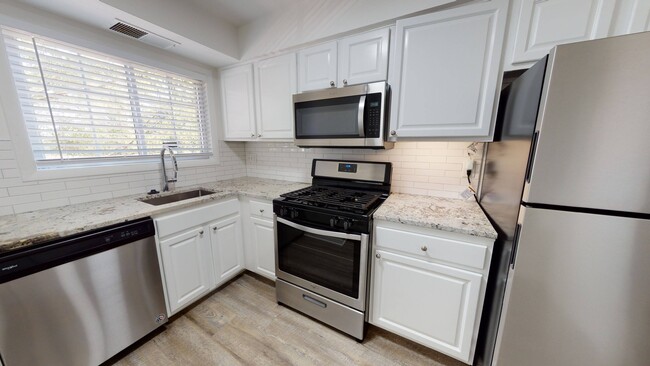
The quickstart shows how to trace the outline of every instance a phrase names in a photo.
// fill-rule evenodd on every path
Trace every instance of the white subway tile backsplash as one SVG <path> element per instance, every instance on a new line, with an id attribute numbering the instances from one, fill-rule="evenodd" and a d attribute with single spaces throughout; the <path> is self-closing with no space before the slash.
<path id="1" fill-rule="evenodd" d="M 393 163 L 392 191 L 396 192 L 439 196 L 444 197 L 460 198 L 459 193 L 467 187 L 463 170 L 468 142 L 398 142 L 393 150 L 380 150 L 299 148 L 290 143 L 250 142 L 246 144 L 246 154 L 256 156 L 256 164 L 246 164 L 247 176 L 307 182 L 311 180 L 310 172 L 312 159 L 316 158 L 370 161 L 387 161 Z"/>
<path id="2" fill-rule="evenodd" d="M 3 215 L 9 215 L 14 214 L 13 206 L 3 206 L 5 207 L 0 207 L 0 216 Z"/>
<path id="3" fill-rule="evenodd" d="M 388 161 L 393 163 L 393 175 L 392 188 L 394 192 L 459 198 L 459 193 L 467 187 L 464 166 L 467 154 L 466 148 L 469 142 L 400 142 L 391 150 L 333 149 L 307 149 L 297 147 L 291 143 L 267 142 L 219 142 L 219 164 L 202 167 L 183 167 L 180 161 L 177 188 L 246 176 L 259 177 L 292 181 L 311 182 L 311 161 L 316 158 L 368 161 Z M 11 141 L 0 141 L 0 215 L 26 212 L 34 210 L 87 202 L 134 194 L 143 194 L 153 188 L 160 189 L 160 177 L 158 171 L 148 171 L 81 178 L 55 179 L 43 181 L 23 181 L 15 159 L 15 152 Z M 251 155 L 255 163 L 247 164 Z"/>
<path id="4" fill-rule="evenodd" d="M 69 200 L 71 204 L 76 204 L 89 202 L 99 200 L 113 198 L 113 194 L 110 192 L 104 192 L 102 193 L 70 197 Z"/>
<path id="5" fill-rule="evenodd" d="M 64 206 L 70 204 L 68 198 L 61 198 L 57 199 L 23 204 L 17 204 L 13 206 L 14 210 L 16 214 L 38 210 L 42 209 L 58 207 Z"/>
<path id="6" fill-rule="evenodd" d="M 46 192 L 41 193 L 41 199 L 45 201 L 48 200 L 53 200 L 59 198 L 70 197 L 90 194 L 92 190 L 88 187 L 81 188 L 71 189 L 56 191 Z"/>
<path id="7" fill-rule="evenodd" d="M 160 189 L 160 178 L 158 171 L 144 171 L 140 173 L 128 173 L 80 178 L 55 179 L 39 181 L 23 181 L 15 159 L 15 153 L 11 141 L 0 141 L 0 172 L 3 176 L 0 180 L 0 215 L 26 212 L 34 210 L 87 202 L 134 194 L 145 194 L 150 188 Z M 213 166 L 184 168 L 181 161 L 179 165 L 178 188 L 191 185 L 245 176 L 246 172 L 245 163 L 245 143 L 233 143 L 220 141 L 218 155 L 219 163 Z"/>

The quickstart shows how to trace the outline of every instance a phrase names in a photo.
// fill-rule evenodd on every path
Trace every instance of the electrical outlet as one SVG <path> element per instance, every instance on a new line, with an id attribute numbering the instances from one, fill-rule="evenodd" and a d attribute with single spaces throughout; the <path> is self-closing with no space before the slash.
<path id="1" fill-rule="evenodd" d="M 257 158 L 256 154 L 248 154 L 247 157 L 247 164 L 254 165 L 258 164 L 257 163 Z"/>

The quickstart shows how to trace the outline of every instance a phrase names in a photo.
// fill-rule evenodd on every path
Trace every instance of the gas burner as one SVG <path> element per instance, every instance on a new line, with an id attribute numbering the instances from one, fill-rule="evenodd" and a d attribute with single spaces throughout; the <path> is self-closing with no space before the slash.
<path id="1" fill-rule="evenodd" d="M 317 207 L 360 213 L 366 213 L 377 205 L 384 194 L 380 192 L 364 191 L 340 188 L 333 187 L 311 186 L 306 188 L 280 195 L 285 198 L 285 202 L 290 202 L 303 205 Z"/>

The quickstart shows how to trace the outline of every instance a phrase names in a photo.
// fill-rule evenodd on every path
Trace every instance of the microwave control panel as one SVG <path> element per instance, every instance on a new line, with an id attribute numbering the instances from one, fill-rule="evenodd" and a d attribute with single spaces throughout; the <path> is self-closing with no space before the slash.
<path id="1" fill-rule="evenodd" d="M 366 122 L 365 125 L 365 130 L 364 132 L 366 137 L 380 137 L 381 125 L 380 127 L 381 117 L 381 93 L 376 93 L 372 94 L 368 94 L 366 97 L 366 101 L 365 114 L 364 118 Z"/>

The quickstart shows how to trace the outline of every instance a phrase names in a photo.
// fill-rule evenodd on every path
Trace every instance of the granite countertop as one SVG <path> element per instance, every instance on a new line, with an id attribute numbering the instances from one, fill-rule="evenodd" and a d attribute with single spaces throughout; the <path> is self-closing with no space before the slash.
<path id="1" fill-rule="evenodd" d="M 450 199 L 427 196 L 393 193 L 372 216 L 376 220 L 382 220 L 464 234 L 495 239 L 498 235 L 476 201 L 472 200 L 468 201 L 457 199 Z"/>
<path id="2" fill-rule="evenodd" d="M 0 255 L 13 250 L 39 244 L 50 240 L 145 217 L 158 215 L 181 208 L 193 206 L 200 203 L 241 195 L 256 198 L 271 200 L 283 193 L 303 188 L 310 184 L 258 178 L 246 177 L 199 185 L 199 187 L 215 191 L 212 195 L 194 198 L 172 203 L 156 206 L 141 202 L 139 199 L 166 195 L 170 193 L 154 195 L 141 194 L 48 209 L 13 215 L 0 216 Z M 198 188 L 198 186 L 178 188 L 174 193 L 186 191 Z"/>

